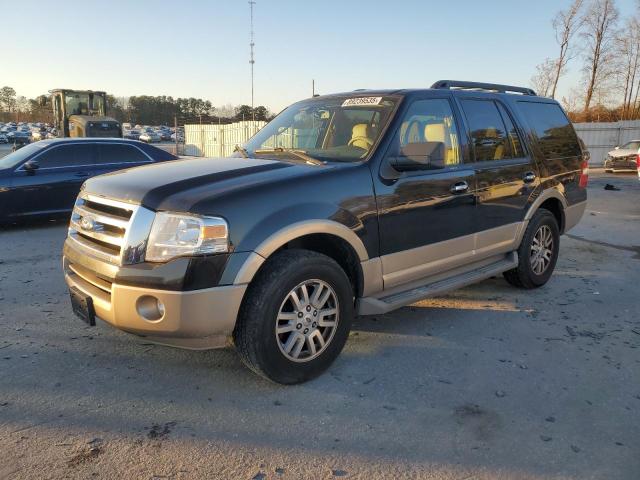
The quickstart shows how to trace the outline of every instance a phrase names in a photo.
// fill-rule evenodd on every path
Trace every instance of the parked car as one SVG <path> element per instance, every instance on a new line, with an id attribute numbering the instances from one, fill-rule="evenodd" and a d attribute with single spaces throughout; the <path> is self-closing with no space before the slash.
<path id="1" fill-rule="evenodd" d="M 135 140 L 139 140 L 140 134 L 141 133 L 137 130 L 132 129 L 124 132 L 124 138 L 129 139 Z"/>
<path id="2" fill-rule="evenodd" d="M 37 141 L 45 139 L 46 137 L 47 132 L 45 131 L 35 130 L 31 132 L 31 138 L 33 141 Z"/>
<path id="3" fill-rule="evenodd" d="M 0 159 L 0 223 L 10 222 L 24 217 L 39 216 L 49 216 L 71 211 L 76 197 L 83 182 L 92 176 L 132 167 L 176 159 L 177 157 L 163 150 L 139 142 L 120 139 L 96 138 L 69 138 L 65 139 L 44 140 L 30 144 Z"/>
<path id="4" fill-rule="evenodd" d="M 605 172 L 611 173 L 621 171 L 636 171 L 639 160 L 640 150 L 640 140 L 633 140 L 621 146 L 617 147 L 613 150 L 609 152 L 605 160 L 604 165 Z"/>
<path id="5" fill-rule="evenodd" d="M 6 144 L 8 143 L 8 139 L 6 135 L 2 133 L 0 133 L 0 144 Z"/>
<path id="6" fill-rule="evenodd" d="M 11 131 L 6 135 L 10 143 L 21 146 L 28 144 L 31 140 L 31 131 L 15 130 L 17 131 Z"/>
<path id="7" fill-rule="evenodd" d="M 271 380 L 286 384 L 305 381 L 323 372 L 340 353 L 348 337 L 353 315 L 382 314 L 416 301 L 503 273 L 509 283 L 525 289 L 540 287 L 549 280 L 559 255 L 559 237 L 578 223 L 585 209 L 588 166 L 572 125 L 558 103 L 524 88 L 468 82 L 440 81 L 430 89 L 362 91 L 310 98 L 288 107 L 236 152 L 237 158 L 181 160 L 89 179 L 77 200 L 64 249 L 64 271 L 75 313 L 91 325 L 99 318 L 123 330 L 159 343 L 198 349 L 221 347 L 232 341 L 247 367 Z"/>
<path id="8" fill-rule="evenodd" d="M 172 139 L 172 133 L 170 130 L 166 129 L 159 131 L 159 134 L 162 141 L 167 141 Z"/>
<path id="9" fill-rule="evenodd" d="M 147 130 L 139 135 L 139 140 L 146 143 L 152 143 L 161 141 L 161 136 L 156 132 L 152 130 Z"/>

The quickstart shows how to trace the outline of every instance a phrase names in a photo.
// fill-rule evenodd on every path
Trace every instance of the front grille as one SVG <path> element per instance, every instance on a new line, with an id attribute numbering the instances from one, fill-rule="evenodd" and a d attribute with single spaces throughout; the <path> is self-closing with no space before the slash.
<path id="1" fill-rule="evenodd" d="M 80 250 L 115 265 L 121 265 L 123 252 L 126 245 L 127 233 L 138 206 L 89 194 L 81 194 L 78 198 L 72 213 L 69 229 L 69 237 Z"/>

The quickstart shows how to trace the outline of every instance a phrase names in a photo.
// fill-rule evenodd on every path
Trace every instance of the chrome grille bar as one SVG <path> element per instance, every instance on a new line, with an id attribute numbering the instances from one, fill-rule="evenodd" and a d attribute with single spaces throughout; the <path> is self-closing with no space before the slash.
<path id="1" fill-rule="evenodd" d="M 93 230 L 84 230 L 79 223 L 84 216 L 78 216 L 73 214 L 70 223 L 70 227 L 74 229 L 77 233 L 81 233 L 82 235 L 90 237 L 102 242 L 112 245 L 115 247 L 121 248 L 123 244 L 124 240 L 123 236 L 111 233 L 107 231 Z"/>
<path id="2" fill-rule="evenodd" d="M 101 259 L 115 265 L 121 265 L 123 253 L 126 247 L 127 235 L 131 223 L 139 206 L 124 202 L 97 196 L 83 191 L 77 198 L 71 217 L 69 227 L 69 237 L 77 248 L 87 254 Z"/>

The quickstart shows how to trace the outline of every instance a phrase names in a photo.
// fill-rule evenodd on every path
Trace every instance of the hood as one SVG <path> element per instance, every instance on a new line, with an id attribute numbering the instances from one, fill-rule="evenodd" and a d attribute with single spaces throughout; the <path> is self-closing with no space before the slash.
<path id="1" fill-rule="evenodd" d="M 140 204 L 154 210 L 187 211 L 199 201 L 240 189 L 252 188 L 260 184 L 273 182 L 332 168 L 328 166 L 306 165 L 263 159 L 226 158 L 193 158 L 186 160 L 177 160 L 124 170 L 91 178 L 85 182 L 84 190 L 93 194 Z"/>
<path id="2" fill-rule="evenodd" d="M 609 152 L 608 153 L 609 156 L 613 158 L 620 158 L 625 157 L 634 156 L 638 154 L 638 151 L 634 149 L 619 149 L 617 150 L 613 150 Z"/>

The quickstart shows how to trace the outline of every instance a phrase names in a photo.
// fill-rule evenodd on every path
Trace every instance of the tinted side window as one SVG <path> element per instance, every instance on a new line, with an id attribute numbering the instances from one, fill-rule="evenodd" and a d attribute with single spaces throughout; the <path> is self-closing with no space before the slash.
<path id="1" fill-rule="evenodd" d="M 433 159 L 430 164 L 430 168 L 443 168 L 461 163 L 460 156 L 459 139 L 455 120 L 451 106 L 447 99 L 428 99 L 415 101 L 409 108 L 404 117 L 395 139 L 395 150 L 392 155 L 402 156 L 419 161 L 428 156 Z"/>
<path id="2" fill-rule="evenodd" d="M 530 102 L 519 101 L 518 104 L 524 116 L 537 136 L 539 146 L 545 158 L 550 159 L 577 156 L 581 155 L 581 149 L 576 135 L 568 119 L 558 104 Z"/>
<path id="3" fill-rule="evenodd" d="M 506 127 L 509 151 L 512 158 L 520 158 L 525 156 L 521 141 L 517 131 L 510 115 L 502 104 L 498 102 L 497 105 Z"/>
<path id="4" fill-rule="evenodd" d="M 86 165 L 92 165 L 96 163 L 95 147 L 91 145 L 74 144 L 76 145 L 64 145 L 51 148 L 36 158 L 41 168 L 53 168 Z"/>
<path id="5" fill-rule="evenodd" d="M 504 160 L 523 156 L 521 145 L 513 124 L 505 110 L 505 117 L 508 121 L 508 126 L 506 125 L 496 103 L 491 100 L 468 100 L 462 100 L 462 106 L 469 125 L 476 161 Z M 513 141 L 512 131 L 517 141 Z"/>
<path id="6" fill-rule="evenodd" d="M 99 145 L 100 153 L 100 163 L 104 164 L 119 163 L 137 163 L 148 162 L 149 158 L 138 149 L 135 147 L 129 145 L 119 144 L 114 144 L 110 145 L 106 144 Z"/>

